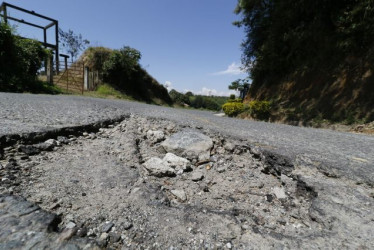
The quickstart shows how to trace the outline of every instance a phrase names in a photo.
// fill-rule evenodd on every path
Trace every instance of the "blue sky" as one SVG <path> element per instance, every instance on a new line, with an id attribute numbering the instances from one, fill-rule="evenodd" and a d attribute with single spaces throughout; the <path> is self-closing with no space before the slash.
<path id="1" fill-rule="evenodd" d="M 81 33 L 83 37 L 89 40 L 92 46 L 103 46 L 115 49 L 127 45 L 137 49 L 142 53 L 141 63 L 146 70 L 161 83 L 183 92 L 189 90 L 195 93 L 222 95 L 229 93 L 227 86 L 233 81 L 248 76 L 239 70 L 241 54 L 240 44 L 244 37 L 244 31 L 232 25 L 233 21 L 240 19 L 233 13 L 237 0 L 114 0 L 110 1 L 80 0 L 53 1 L 49 0 L 8 0 L 7 2 L 58 20 L 60 27 L 64 30 L 72 29 L 76 33 Z M 42 35 L 41 31 L 24 27 L 20 25 L 17 31 L 22 35 L 38 38 Z M 11 15 L 44 24 L 38 20 L 24 16 L 16 11 L 11 11 Z"/>

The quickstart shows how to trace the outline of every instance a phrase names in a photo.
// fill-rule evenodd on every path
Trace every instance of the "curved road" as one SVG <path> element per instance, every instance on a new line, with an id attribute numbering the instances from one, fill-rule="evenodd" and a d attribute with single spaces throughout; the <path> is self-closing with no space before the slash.
<path id="1" fill-rule="evenodd" d="M 60 96 L 0 93 L 0 137 L 5 135 L 47 131 L 51 129 L 88 124 L 133 113 L 143 116 L 173 120 L 181 124 L 203 127 L 220 133 L 246 140 L 252 144 L 259 145 L 274 152 L 290 157 L 295 163 L 299 164 L 315 166 L 324 171 L 339 176 L 343 176 L 349 179 L 374 185 L 374 136 L 338 132 L 329 130 L 308 128 L 235 119 L 215 116 L 212 112 L 177 109 L 120 100 L 112 100 L 72 96 Z"/>

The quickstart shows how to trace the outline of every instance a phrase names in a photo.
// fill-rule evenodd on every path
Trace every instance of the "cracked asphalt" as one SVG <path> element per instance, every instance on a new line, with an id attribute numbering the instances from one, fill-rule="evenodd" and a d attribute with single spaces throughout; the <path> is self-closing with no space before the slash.
<path id="1" fill-rule="evenodd" d="M 131 113 L 146 117 L 167 119 L 183 125 L 202 127 L 211 131 L 244 140 L 251 144 L 260 146 L 265 149 L 287 157 L 296 165 L 315 167 L 327 175 L 349 179 L 359 183 L 365 183 L 374 186 L 374 136 L 339 132 L 322 129 L 317 129 L 236 119 L 216 116 L 211 112 L 170 108 L 134 102 L 61 95 L 56 96 L 6 93 L 0 93 L 0 138 L 8 135 L 47 131 L 62 128 L 89 124 L 101 121 L 125 116 Z"/>

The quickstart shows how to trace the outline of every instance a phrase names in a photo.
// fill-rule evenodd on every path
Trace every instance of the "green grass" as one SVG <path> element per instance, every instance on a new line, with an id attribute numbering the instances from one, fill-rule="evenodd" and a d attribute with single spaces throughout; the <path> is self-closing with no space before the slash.
<path id="1" fill-rule="evenodd" d="M 96 97 L 101 98 L 114 99 L 118 99 L 135 100 L 132 97 L 122 93 L 114 88 L 108 84 L 103 84 L 99 86 L 96 91 L 84 91 L 84 96 Z"/>

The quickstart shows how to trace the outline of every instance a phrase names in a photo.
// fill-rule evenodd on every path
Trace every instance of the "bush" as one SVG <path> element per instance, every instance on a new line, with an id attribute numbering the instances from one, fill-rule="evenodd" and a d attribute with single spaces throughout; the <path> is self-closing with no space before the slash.
<path id="1" fill-rule="evenodd" d="M 244 107 L 243 103 L 239 102 L 226 102 L 222 107 L 222 108 L 226 115 L 229 115 L 227 116 L 231 117 L 235 116 L 244 111 Z"/>
<path id="2" fill-rule="evenodd" d="M 142 54 L 137 50 L 127 46 L 125 46 L 118 50 L 114 50 L 103 47 L 90 47 L 85 51 L 79 60 L 83 60 L 84 64 L 94 70 L 97 70 L 102 77 L 102 81 L 109 84 L 117 91 L 119 91 L 132 98 L 138 100 L 145 101 L 149 103 L 155 103 L 160 104 L 162 103 L 171 104 L 172 101 L 165 87 L 160 84 L 142 68 L 139 62 Z M 101 88 L 100 91 L 104 91 Z"/>
<path id="3" fill-rule="evenodd" d="M 270 115 L 271 105 L 269 101 L 258 101 L 254 100 L 249 103 L 249 107 L 251 116 L 258 119 L 263 120 L 264 120 L 268 119 Z"/>
<path id="4" fill-rule="evenodd" d="M 81 58 L 86 66 L 94 70 L 100 71 L 101 72 L 102 71 L 104 62 L 107 61 L 111 54 L 113 50 L 108 48 L 102 47 L 90 47 L 82 54 Z"/>
<path id="5" fill-rule="evenodd" d="M 41 44 L 37 41 L 29 39 L 23 39 L 14 35 L 12 30 L 6 23 L 0 23 L 0 91 L 13 91 L 17 92 L 28 91 L 33 92 L 36 88 L 40 88 L 41 84 L 36 79 L 37 72 L 41 67 L 44 60 L 49 53 L 46 49 L 43 48 Z"/>

